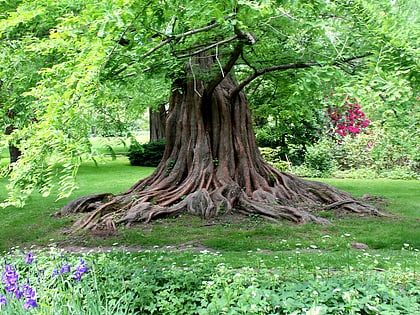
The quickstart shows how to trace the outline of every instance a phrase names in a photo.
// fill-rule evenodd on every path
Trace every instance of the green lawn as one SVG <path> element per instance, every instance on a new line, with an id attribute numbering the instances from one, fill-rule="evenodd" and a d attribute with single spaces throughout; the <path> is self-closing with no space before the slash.
<path id="1" fill-rule="evenodd" d="M 293 244 L 298 243 L 305 247 L 315 244 L 319 247 L 331 250 L 344 246 L 348 240 L 364 243 L 373 249 L 398 250 L 405 244 L 420 249 L 420 181 L 330 179 L 323 179 L 327 182 L 352 193 L 356 196 L 367 194 L 386 197 L 383 210 L 396 216 L 391 218 L 365 217 L 352 216 L 344 218 L 329 217 L 332 224 L 325 226 L 310 224 L 298 226 L 285 221 L 278 224 L 272 224 L 265 222 L 258 217 L 249 217 L 234 221 L 228 216 L 217 220 L 216 224 L 208 224 L 200 219 L 186 215 L 176 219 L 159 220 L 148 225 L 140 224 L 138 228 L 128 229 L 121 228 L 118 235 L 106 239 L 92 237 L 88 234 L 62 235 L 62 229 L 70 227 L 74 217 L 57 218 L 51 216 L 70 199 L 55 201 L 53 196 L 43 198 L 36 194 L 30 197 L 26 206 L 22 209 L 10 207 L 2 210 L 3 227 L 0 231 L 1 250 L 17 245 L 27 246 L 33 244 L 47 245 L 52 238 L 56 241 L 67 240 L 90 246 L 112 244 L 116 242 L 126 245 L 140 245 L 145 247 L 183 244 L 187 243 L 198 244 L 218 250 L 233 251 L 244 251 L 262 249 L 274 251 L 294 248 Z M 103 159 L 96 165 L 92 162 L 86 162 L 80 169 L 77 179 L 80 188 L 73 197 L 100 192 L 120 193 L 140 179 L 150 174 L 154 168 L 136 167 L 130 166 L 126 158 L 121 157 L 114 161 L 108 158 Z M 6 192 L 4 188 L 0 191 L 0 198 L 6 198 Z M 350 233 L 350 238 L 344 241 L 342 235 Z M 0 184 L 4 187 L 6 180 L 2 179 Z"/>
<path id="2" fill-rule="evenodd" d="M 37 286 L 40 306 L 33 310 L 33 314 L 55 314 L 64 307 L 72 314 L 275 314 L 280 310 L 285 314 L 415 314 L 420 312 L 420 219 L 420 181 L 322 179 L 359 197 L 365 194 L 385 197 L 385 201 L 378 206 L 395 217 L 328 216 L 332 224 L 326 225 L 309 224 L 298 226 L 286 221 L 275 224 L 266 222 L 257 216 L 239 218 L 227 215 L 208 222 L 188 215 L 172 219 L 164 219 L 127 229 L 120 227 L 118 233 L 109 237 L 95 236 L 87 232 L 72 234 L 65 233 L 74 221 L 73 217 L 57 217 L 51 216 L 70 199 L 55 201 L 53 196 L 46 198 L 34 194 L 23 209 L 9 207 L 1 210 L 0 252 L 15 248 L 14 252 L 8 254 L 4 251 L 2 260 L 13 264 L 22 277 L 28 277 L 32 283 L 39 283 L 39 269 L 46 275 Z M 77 178 L 80 188 L 73 197 L 100 192 L 122 192 L 139 179 L 150 174 L 154 168 L 132 167 L 126 158 L 119 157 L 115 160 L 107 158 L 83 164 Z M 74 267 L 80 263 L 77 255 L 62 255 L 60 246 L 75 245 L 85 247 L 113 248 L 111 252 L 83 255 L 89 271 L 80 282 L 74 281 L 72 274 L 64 274 L 58 282 L 50 277 L 54 269 L 68 263 Z M 20 250 L 25 248 L 26 254 L 33 245 L 53 247 L 52 252 L 39 252 L 32 249 L 38 263 L 29 269 L 25 264 Z M 9 298 L 4 314 L 24 314 L 22 302 Z M 6 198 L 6 179 L 0 179 L 0 198 Z M 367 244 L 370 248 L 363 250 L 352 248 L 354 242 Z M 256 307 L 260 311 L 250 313 L 251 307 Z"/>

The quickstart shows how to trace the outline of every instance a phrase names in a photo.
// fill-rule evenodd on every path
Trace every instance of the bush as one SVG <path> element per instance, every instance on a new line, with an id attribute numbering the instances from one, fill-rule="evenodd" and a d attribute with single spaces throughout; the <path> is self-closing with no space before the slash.
<path id="1" fill-rule="evenodd" d="M 371 153 L 372 147 L 375 140 L 375 136 L 371 134 L 359 134 L 357 137 L 347 136 L 343 138 L 342 142 L 336 145 L 333 150 L 333 155 L 339 169 L 342 170 L 348 170 L 364 168 L 373 168 L 375 163 Z"/>
<path id="2" fill-rule="evenodd" d="M 333 156 L 331 145 L 325 141 L 321 141 L 316 144 L 308 147 L 307 152 L 305 158 L 304 166 L 311 171 L 311 176 L 318 177 L 322 177 L 327 175 L 331 175 L 336 169 L 336 163 Z"/>
<path id="3" fill-rule="evenodd" d="M 294 165 L 302 165 L 306 151 L 306 146 L 314 142 L 318 137 L 318 135 L 313 127 L 309 126 L 304 126 L 300 124 L 297 126 L 286 125 L 280 127 L 266 126 L 256 129 L 256 133 L 257 145 L 260 147 L 267 147 L 275 149 L 277 154 L 281 157 L 282 160 L 288 160 Z"/>
<path id="4" fill-rule="evenodd" d="M 165 140 L 159 140 L 161 141 L 152 142 L 141 144 L 134 140 L 129 148 L 128 157 L 132 166 L 147 166 L 156 167 L 160 162 L 162 158 L 164 152 L 165 146 Z"/>
<path id="5" fill-rule="evenodd" d="M 279 170 L 283 172 L 290 171 L 291 166 L 290 163 L 281 159 L 281 148 L 277 147 L 278 148 L 274 148 L 264 147 L 265 148 L 260 148 L 260 152 L 263 158 L 270 164 Z"/>

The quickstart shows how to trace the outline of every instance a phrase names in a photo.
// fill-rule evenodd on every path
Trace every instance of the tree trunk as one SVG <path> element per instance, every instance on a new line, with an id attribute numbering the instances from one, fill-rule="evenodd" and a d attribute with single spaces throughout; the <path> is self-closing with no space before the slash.
<path id="1" fill-rule="evenodd" d="M 157 110 L 151 108 L 149 109 L 150 129 L 150 142 L 160 141 L 161 140 L 165 138 L 165 124 L 167 116 L 167 112 L 165 106 L 165 104 L 161 104 Z"/>
<path id="2" fill-rule="evenodd" d="M 317 211 L 337 209 L 359 213 L 380 214 L 373 207 L 363 204 L 344 191 L 340 191 L 326 184 L 305 180 L 277 170 L 265 162 L 259 152 L 253 130 L 250 110 L 245 94 L 241 92 L 229 95 L 238 84 L 229 73 L 209 94 L 204 81 L 196 79 L 190 71 L 186 79 L 174 81 L 169 106 L 169 113 L 166 124 L 166 145 L 163 159 L 152 175 L 140 181 L 124 193 L 115 196 L 107 194 L 99 201 L 96 195 L 76 199 L 65 206 L 62 213 L 94 211 L 77 223 L 79 228 L 115 228 L 116 224 L 151 220 L 163 216 L 173 216 L 187 212 L 207 218 L 235 211 L 249 214 L 253 213 L 272 219 L 287 219 L 297 223 L 313 222 L 326 223 L 327 221 L 316 216 Z M 195 67 L 201 69 L 210 69 L 212 61 L 210 58 L 197 58 Z"/>
<path id="3" fill-rule="evenodd" d="M 9 149 L 10 163 L 11 165 L 16 162 L 19 158 L 21 154 L 21 152 L 19 149 L 13 142 L 9 141 L 8 148 Z M 5 135 L 11 135 L 15 129 L 16 128 L 12 125 L 8 125 L 10 126 L 7 126 L 5 131 Z M 12 110 L 8 110 L 7 115 L 8 118 L 13 119 L 15 118 L 15 114 Z"/>

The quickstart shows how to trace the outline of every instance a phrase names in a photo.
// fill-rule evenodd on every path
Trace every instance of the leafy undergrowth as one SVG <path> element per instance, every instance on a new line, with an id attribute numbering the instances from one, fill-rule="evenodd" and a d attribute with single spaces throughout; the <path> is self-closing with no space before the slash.
<path id="1" fill-rule="evenodd" d="M 136 252 L 115 251 L 75 255 L 64 253 L 53 246 L 49 250 L 25 252 L 16 249 L 4 254 L 1 267 L 2 279 L 0 286 L 0 305 L 2 314 L 216 314 L 420 314 L 420 271 L 419 252 L 406 244 L 399 253 L 399 262 L 364 251 L 357 251 L 358 261 L 350 265 L 343 263 L 354 250 L 341 254 L 343 259 L 338 263 L 323 263 L 315 258 L 319 252 L 314 248 L 310 251 L 297 250 L 272 254 L 268 254 L 257 251 L 247 253 L 246 265 L 232 264 L 229 254 L 205 251 L 197 252 L 188 251 L 184 252 L 164 251 L 159 249 Z M 382 260 L 382 268 L 378 268 L 378 260 Z"/>

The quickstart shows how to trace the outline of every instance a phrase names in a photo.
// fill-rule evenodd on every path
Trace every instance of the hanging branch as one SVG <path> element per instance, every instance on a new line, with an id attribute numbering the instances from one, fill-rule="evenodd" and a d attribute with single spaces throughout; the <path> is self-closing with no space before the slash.
<path id="1" fill-rule="evenodd" d="M 141 10 L 136 14 L 131 22 L 124 30 L 121 34 L 119 38 L 114 45 L 111 50 L 107 55 L 103 66 L 104 69 L 105 67 L 109 61 L 111 56 L 113 55 L 116 49 L 120 43 L 123 39 L 125 35 L 129 29 L 133 24 L 139 17 L 144 11 L 148 4 L 150 4 L 150 2 L 143 7 L 143 10 Z"/>

